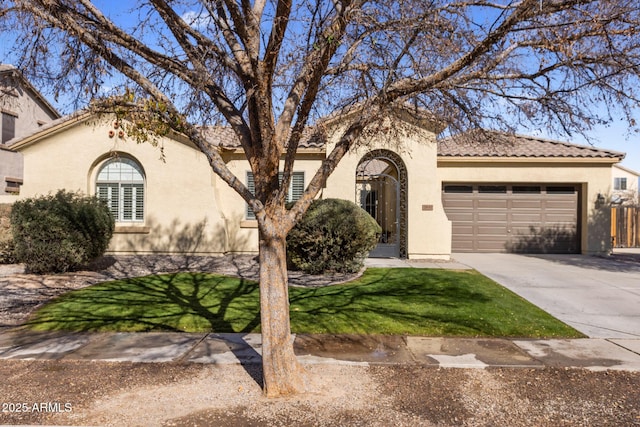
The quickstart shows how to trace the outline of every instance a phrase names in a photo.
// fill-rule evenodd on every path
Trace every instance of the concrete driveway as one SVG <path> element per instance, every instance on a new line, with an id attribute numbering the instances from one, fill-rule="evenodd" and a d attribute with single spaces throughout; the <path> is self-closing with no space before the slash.
<path id="1" fill-rule="evenodd" d="M 477 270 L 590 337 L 595 338 L 640 338 L 640 262 L 623 258 L 611 259 L 579 255 L 534 255 L 463 253 L 453 254 L 454 259 Z"/>

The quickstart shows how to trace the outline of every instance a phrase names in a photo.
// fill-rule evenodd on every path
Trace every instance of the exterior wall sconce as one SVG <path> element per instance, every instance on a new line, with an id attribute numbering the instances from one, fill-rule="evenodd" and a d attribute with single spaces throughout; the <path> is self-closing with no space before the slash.
<path id="1" fill-rule="evenodd" d="M 605 196 L 603 194 L 599 193 L 598 193 L 595 204 L 596 209 L 599 209 L 605 206 L 606 200 Z"/>

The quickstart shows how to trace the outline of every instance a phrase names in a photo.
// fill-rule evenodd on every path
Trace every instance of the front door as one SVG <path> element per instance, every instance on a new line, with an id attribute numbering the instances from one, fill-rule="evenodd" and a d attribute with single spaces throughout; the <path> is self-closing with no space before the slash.
<path id="1" fill-rule="evenodd" d="M 374 175 L 367 175 L 362 177 L 357 184 L 357 200 L 359 200 L 360 206 L 372 216 L 381 227 L 382 231 L 378 244 L 369 254 L 370 257 L 400 257 L 400 236 L 399 215 L 400 211 L 399 182 L 397 178 L 389 174 L 383 173 L 379 173 Z"/>

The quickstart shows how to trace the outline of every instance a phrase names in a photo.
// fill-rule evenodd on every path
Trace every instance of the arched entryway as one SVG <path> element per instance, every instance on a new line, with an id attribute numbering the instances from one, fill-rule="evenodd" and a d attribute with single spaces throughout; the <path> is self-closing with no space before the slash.
<path id="1" fill-rule="evenodd" d="M 395 153 L 388 150 L 374 150 L 365 155 L 360 161 L 356 170 L 356 202 L 374 218 L 382 228 L 382 234 L 376 248 L 370 252 L 370 257 L 390 257 L 407 258 L 407 172 L 403 160 Z"/>

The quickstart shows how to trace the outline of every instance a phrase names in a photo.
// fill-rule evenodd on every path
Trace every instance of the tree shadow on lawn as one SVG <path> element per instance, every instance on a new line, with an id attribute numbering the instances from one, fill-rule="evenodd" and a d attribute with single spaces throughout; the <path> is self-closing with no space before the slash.
<path id="1" fill-rule="evenodd" d="M 24 325 L 35 330 L 91 332 L 100 331 L 118 331 L 141 332 L 151 331 L 194 332 L 228 332 L 247 333 L 255 331 L 259 327 L 260 321 L 257 301 L 258 283 L 249 280 L 202 273 L 179 273 L 143 277 L 119 281 L 107 282 L 65 294 L 37 311 Z M 227 342 L 229 350 L 242 360 L 241 355 L 251 351 L 251 360 L 260 360 L 261 356 L 241 337 L 241 342 Z M 246 365 L 245 370 L 259 386 L 263 387 L 262 371 Z"/>
<path id="2" fill-rule="evenodd" d="M 181 332 L 188 330 L 195 332 L 251 332 L 256 330 L 260 321 L 257 302 L 258 284 L 252 281 L 202 273 L 173 274 L 155 275 L 103 283 L 68 293 L 54 300 L 36 312 L 24 325 L 36 330 L 100 331 L 168 331 Z"/>
<path id="3" fill-rule="evenodd" d="M 304 289 L 290 289 L 291 313 L 292 325 L 300 332 L 324 333 L 399 334 L 416 334 L 416 330 L 421 331 L 434 331 L 438 334 L 449 335 L 491 335 L 496 332 L 493 323 L 468 313 L 475 307 L 492 303 L 494 299 L 488 294 L 474 290 L 466 281 L 456 282 L 433 271 L 426 277 L 423 271 L 417 270 L 411 274 L 405 269 L 384 269 L 371 274 L 366 273 L 357 284 L 350 283 L 326 288 Z"/>
<path id="4" fill-rule="evenodd" d="M 370 269 L 359 279 L 349 283 L 319 288 L 290 288 L 290 314 L 293 333 L 365 334 L 467 336 L 524 336 L 545 333 L 546 323 L 522 317 L 519 312 L 527 312 L 524 301 L 515 305 L 504 297 L 507 291 L 474 272 L 455 273 L 412 269 Z M 258 283 L 250 280 L 203 273 L 175 273 L 108 282 L 71 292 L 53 301 L 36 312 L 25 325 L 33 330 L 102 331 L 153 331 L 239 333 L 259 332 L 260 322 Z"/>

